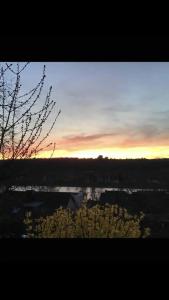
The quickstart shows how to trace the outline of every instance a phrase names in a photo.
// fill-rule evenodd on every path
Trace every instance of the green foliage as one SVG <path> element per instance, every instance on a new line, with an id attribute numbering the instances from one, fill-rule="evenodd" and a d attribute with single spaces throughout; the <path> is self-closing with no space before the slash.
<path id="1" fill-rule="evenodd" d="M 141 238 L 139 237 L 145 238 L 150 235 L 150 229 L 148 228 L 141 229 L 140 223 L 144 217 L 144 214 L 136 215 L 133 216 L 129 214 L 126 209 L 118 207 L 118 205 L 105 205 L 104 207 L 99 205 L 94 206 L 91 208 L 87 208 L 86 203 L 84 203 L 81 208 L 74 213 L 67 209 L 60 208 L 55 211 L 53 215 L 37 219 L 33 219 L 30 213 L 27 213 L 24 223 L 25 223 L 28 237 L 39 238 Z"/>

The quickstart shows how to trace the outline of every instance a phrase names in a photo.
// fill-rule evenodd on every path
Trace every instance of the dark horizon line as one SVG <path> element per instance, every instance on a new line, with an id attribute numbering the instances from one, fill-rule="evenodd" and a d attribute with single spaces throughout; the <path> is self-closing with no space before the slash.
<path id="1" fill-rule="evenodd" d="M 6 160 L 0 159 L 0 161 L 11 161 L 28 160 L 58 160 L 62 159 L 73 160 L 77 159 L 80 160 L 169 160 L 169 157 L 157 158 L 143 158 L 145 157 L 139 158 L 111 158 L 107 157 L 87 158 L 83 157 L 85 158 L 71 157 L 54 157 L 52 158 L 48 157 L 50 158 L 43 157 L 45 158 L 38 158 L 32 157 L 34 158 L 26 158 L 10 159 L 4 159 Z"/>

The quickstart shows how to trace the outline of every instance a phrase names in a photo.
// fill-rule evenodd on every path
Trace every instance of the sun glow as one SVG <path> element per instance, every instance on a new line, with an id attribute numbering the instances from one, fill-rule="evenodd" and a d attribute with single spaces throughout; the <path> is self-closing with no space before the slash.
<path id="1" fill-rule="evenodd" d="M 100 154 L 104 157 L 120 159 L 133 158 L 131 159 L 140 158 L 150 158 L 148 159 L 157 158 L 165 158 L 169 157 L 169 147 L 167 146 L 161 146 L 159 147 L 143 147 L 121 148 L 109 148 L 91 149 L 87 149 L 75 151 L 57 150 L 56 149 L 52 156 L 52 150 L 40 152 L 37 156 L 37 158 L 43 158 L 58 157 L 87 158 L 97 158 Z"/>

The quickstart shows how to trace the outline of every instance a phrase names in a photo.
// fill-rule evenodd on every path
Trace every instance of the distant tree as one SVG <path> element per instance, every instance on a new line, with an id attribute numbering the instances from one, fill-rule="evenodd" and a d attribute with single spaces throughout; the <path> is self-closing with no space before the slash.
<path id="1" fill-rule="evenodd" d="M 103 159 L 103 155 L 100 155 L 96 158 L 99 159 Z"/>

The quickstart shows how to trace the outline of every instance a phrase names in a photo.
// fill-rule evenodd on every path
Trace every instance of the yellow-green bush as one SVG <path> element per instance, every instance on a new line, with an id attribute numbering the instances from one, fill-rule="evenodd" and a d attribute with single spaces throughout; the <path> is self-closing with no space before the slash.
<path id="1" fill-rule="evenodd" d="M 149 236 L 150 232 L 149 228 L 140 229 L 140 223 L 144 216 L 142 212 L 141 214 L 133 216 L 129 214 L 126 209 L 118 207 L 118 205 L 108 205 L 102 206 L 96 205 L 91 208 L 87 208 L 86 204 L 82 204 L 84 205 L 75 213 L 74 213 L 67 209 L 60 208 L 55 211 L 53 215 L 42 218 L 37 219 L 33 219 L 30 213 L 27 213 L 24 223 L 25 223 L 28 237 L 39 238 L 136 238 L 145 237 Z"/>

